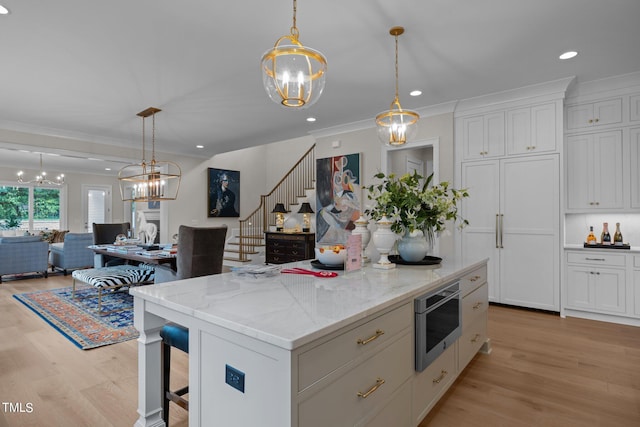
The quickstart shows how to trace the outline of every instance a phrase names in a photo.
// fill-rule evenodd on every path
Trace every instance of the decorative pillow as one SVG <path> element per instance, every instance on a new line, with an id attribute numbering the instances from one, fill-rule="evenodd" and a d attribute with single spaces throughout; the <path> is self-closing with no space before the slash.
<path id="1" fill-rule="evenodd" d="M 54 230 L 53 235 L 54 233 L 53 238 L 51 243 L 59 243 L 64 242 L 65 235 L 69 232 L 69 230 L 65 230 L 61 231 Z"/>
<path id="2" fill-rule="evenodd" d="M 52 243 L 59 243 L 64 242 L 64 238 L 66 234 L 70 231 L 68 230 L 61 231 L 57 230 L 44 230 L 40 232 L 40 236 L 42 240 L 46 241 L 51 244 Z"/>

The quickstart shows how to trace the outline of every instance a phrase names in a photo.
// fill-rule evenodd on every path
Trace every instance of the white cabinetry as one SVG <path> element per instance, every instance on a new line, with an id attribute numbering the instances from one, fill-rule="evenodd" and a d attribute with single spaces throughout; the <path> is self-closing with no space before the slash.
<path id="1" fill-rule="evenodd" d="M 634 298 L 634 309 L 633 311 L 634 315 L 640 317 L 640 255 L 634 255 L 633 274 L 632 282 L 633 286 Z"/>
<path id="2" fill-rule="evenodd" d="M 635 209 L 640 208 L 640 128 L 632 128 L 629 133 L 630 143 L 630 165 L 631 163 L 630 171 L 631 181 L 630 185 L 631 195 L 630 201 L 631 207 Z"/>
<path id="3" fill-rule="evenodd" d="M 567 210 L 612 209 L 620 209 L 624 207 L 623 166 L 623 155 L 622 132 L 618 130 L 614 131 L 579 135 L 567 136 Z"/>
<path id="4" fill-rule="evenodd" d="M 511 155 L 516 154 L 524 154 L 556 151 L 557 147 L 556 134 L 556 107 L 555 103 L 550 103 L 529 107 L 507 110 L 507 154 Z"/>
<path id="5" fill-rule="evenodd" d="M 566 120 L 567 126 L 567 130 L 574 130 L 616 124 L 622 122 L 622 98 L 616 98 L 612 99 L 588 103 L 584 103 L 568 106 L 566 110 L 567 116 Z"/>
<path id="6" fill-rule="evenodd" d="M 566 304 L 567 308 L 607 314 L 625 314 L 627 310 L 626 305 L 626 254 L 611 254 L 599 252 L 577 252 L 567 251 L 567 287 Z"/>
<path id="7" fill-rule="evenodd" d="M 298 416 L 298 425 L 307 427 L 336 425 L 355 425 L 366 422 L 393 399 L 394 393 L 412 376 L 414 363 L 412 326 L 413 312 L 413 304 L 406 304 L 401 307 L 374 319 L 361 326 L 346 332 L 320 345 L 302 353 L 298 359 L 298 385 L 299 393 Z M 409 426 L 409 423 L 397 425 Z"/>
<path id="8" fill-rule="evenodd" d="M 629 117 L 630 121 L 640 121 L 640 94 L 638 94 L 630 96 L 629 106 L 630 110 Z"/>
<path id="9" fill-rule="evenodd" d="M 469 189 L 470 197 L 462 201 L 461 214 L 470 224 L 462 230 L 461 252 L 463 256 L 481 253 L 489 255 L 488 273 L 489 287 L 488 292 L 490 301 L 534 308 L 558 311 L 559 307 L 560 250 L 559 223 L 559 160 L 557 154 L 538 156 L 530 156 L 487 161 L 463 162 L 461 169 L 461 186 Z"/>
<path id="10" fill-rule="evenodd" d="M 462 127 L 464 154 L 465 159 L 478 159 L 482 158 L 503 156 L 505 152 L 505 137 L 504 112 L 496 112 L 462 119 Z"/>
<path id="11" fill-rule="evenodd" d="M 465 293 L 464 287 L 462 290 L 463 297 L 462 302 L 462 334 L 458 342 L 458 368 L 461 372 L 473 358 L 487 339 L 488 301 L 488 286 L 486 282 L 486 270 L 484 270 L 482 276 L 478 274 L 474 276 L 478 279 L 472 283 L 476 286 L 469 293 Z"/>

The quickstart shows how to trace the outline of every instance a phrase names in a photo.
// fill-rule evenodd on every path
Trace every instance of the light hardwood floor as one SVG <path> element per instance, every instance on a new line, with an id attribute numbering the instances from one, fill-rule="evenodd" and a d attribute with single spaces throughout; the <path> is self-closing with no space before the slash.
<path id="1" fill-rule="evenodd" d="M 556 315 L 491 305 L 489 312 L 489 329 L 493 350 L 491 355 L 478 355 L 419 427 L 500 426 L 640 426 L 640 328 L 570 318 L 562 319 Z M 6 281 L 0 284 L 0 401 L 34 405 L 32 413 L 11 413 L 0 405 L 0 427 L 13 426 L 132 426 L 137 418 L 137 349 L 135 340 L 87 351 L 80 350 L 15 299 L 12 294 L 71 285 L 71 277 L 51 276 L 48 280 L 40 278 Z M 187 383 L 187 359 L 176 350 L 172 374 L 177 383 Z M 171 410 L 171 427 L 185 427 L 189 424 L 186 412 L 176 407 Z"/>

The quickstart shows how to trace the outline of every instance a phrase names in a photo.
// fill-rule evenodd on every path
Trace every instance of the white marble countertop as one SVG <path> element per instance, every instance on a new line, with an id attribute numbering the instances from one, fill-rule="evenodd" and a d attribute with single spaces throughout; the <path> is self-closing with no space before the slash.
<path id="1" fill-rule="evenodd" d="M 596 248 L 584 248 L 583 244 L 565 244 L 564 249 L 574 250 L 593 251 L 601 251 L 609 253 L 640 253 L 640 246 L 631 246 L 630 249 Z"/>
<path id="2" fill-rule="evenodd" d="M 153 285 L 131 288 L 130 293 L 135 297 L 289 350 L 294 349 L 381 310 L 403 301 L 411 299 L 472 270 L 484 264 L 488 260 L 467 260 L 445 259 L 439 267 L 398 265 L 396 269 L 385 271 L 367 266 L 362 270 L 346 274 L 340 271 L 338 277 L 326 278 L 293 274 L 279 274 L 273 277 L 256 279 L 237 276 L 227 273 Z M 296 266 L 313 270 L 308 261 L 282 265 L 286 267 Z"/>

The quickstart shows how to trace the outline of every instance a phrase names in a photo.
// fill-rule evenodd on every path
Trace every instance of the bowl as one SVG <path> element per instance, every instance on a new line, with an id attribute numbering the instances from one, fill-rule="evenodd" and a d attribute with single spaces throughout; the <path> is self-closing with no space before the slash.
<path id="1" fill-rule="evenodd" d="M 315 247 L 315 253 L 316 257 L 319 262 L 325 265 L 332 265 L 332 266 L 344 264 L 346 257 L 347 252 L 344 245 L 325 245 L 327 246 Z"/>

